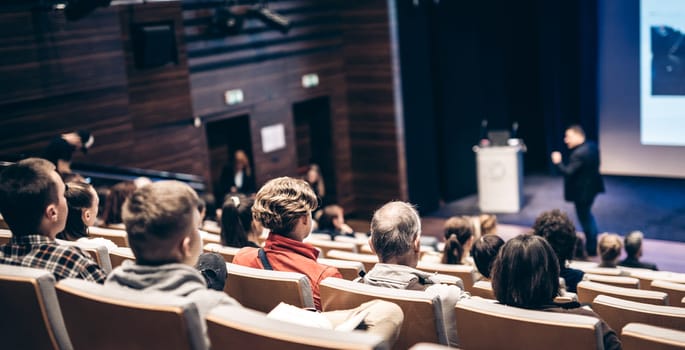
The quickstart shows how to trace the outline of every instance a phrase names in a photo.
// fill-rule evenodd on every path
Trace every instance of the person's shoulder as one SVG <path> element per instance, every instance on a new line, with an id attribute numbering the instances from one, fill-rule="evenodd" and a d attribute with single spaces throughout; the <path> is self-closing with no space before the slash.
<path id="1" fill-rule="evenodd" d="M 258 248 L 252 247 L 243 247 L 236 253 L 233 259 L 232 263 L 238 265 L 251 266 L 255 262 L 258 257 Z"/>

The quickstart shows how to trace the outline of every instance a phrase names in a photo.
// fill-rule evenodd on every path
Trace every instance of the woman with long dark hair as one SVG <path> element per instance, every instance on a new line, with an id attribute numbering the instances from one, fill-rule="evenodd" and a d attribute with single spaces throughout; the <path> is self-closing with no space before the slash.
<path id="1" fill-rule="evenodd" d="M 99 198 L 94 188 L 89 184 L 77 181 L 67 183 L 67 189 L 65 192 L 68 208 L 68 212 L 65 229 L 57 235 L 57 238 L 69 241 L 85 241 L 104 245 L 109 248 L 117 247 L 112 241 L 102 238 L 89 238 L 88 228 L 94 224 L 98 215 Z"/>
<path id="2" fill-rule="evenodd" d="M 230 195 L 225 198 L 222 208 L 221 217 L 221 239 L 222 245 L 239 248 L 246 247 L 259 247 L 256 243 L 252 241 L 254 234 L 260 234 L 261 228 L 257 228 L 252 218 L 252 207 L 255 200 L 242 196 L 234 196 Z"/>

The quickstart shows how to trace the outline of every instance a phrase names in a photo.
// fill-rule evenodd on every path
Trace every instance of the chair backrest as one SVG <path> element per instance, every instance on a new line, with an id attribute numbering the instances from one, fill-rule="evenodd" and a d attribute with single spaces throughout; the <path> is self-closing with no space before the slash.
<path id="1" fill-rule="evenodd" d="M 300 307 L 313 308 L 314 304 L 311 287 L 308 278 L 301 273 L 258 269 L 232 264 L 227 264 L 228 275 L 224 291 L 246 307 L 267 313 L 281 302 Z"/>
<path id="2" fill-rule="evenodd" d="M 579 302 L 584 303 L 592 303 L 595 298 L 599 295 L 606 295 L 628 300 L 629 300 L 656 305 L 668 305 L 668 296 L 666 293 L 653 291 L 628 288 L 617 287 L 600 283 L 587 281 L 581 281 L 577 287 L 577 293 Z"/>
<path id="3" fill-rule="evenodd" d="M 404 321 L 398 338 L 395 344 L 395 348 L 406 349 L 419 342 L 427 342 L 447 344 L 447 337 L 443 319 L 441 302 L 437 295 L 432 296 L 422 291 L 404 290 L 372 286 L 347 280 L 328 277 L 320 283 L 321 303 L 324 311 L 340 310 L 354 308 L 365 302 L 376 299 L 381 299 L 395 303 L 401 308 L 404 314 Z"/>
<path id="4" fill-rule="evenodd" d="M 470 290 L 472 296 L 477 296 L 483 298 L 494 300 L 496 299 L 494 292 L 492 288 L 492 285 L 490 281 L 479 281 L 474 283 L 471 292 Z"/>
<path id="5" fill-rule="evenodd" d="M 599 275 L 608 276 L 629 276 L 630 274 L 629 272 L 624 270 L 621 268 L 598 267 L 586 267 L 581 269 L 581 270 L 587 274 Z"/>
<path id="6" fill-rule="evenodd" d="M 135 261 L 135 256 L 130 248 L 124 247 L 118 247 L 108 251 L 112 268 L 113 269 L 121 265 L 124 261 L 128 260 Z"/>
<path id="7" fill-rule="evenodd" d="M 353 253 L 357 253 L 357 246 L 355 243 L 338 241 L 325 240 L 307 239 L 304 243 L 308 243 L 321 250 L 323 256 L 327 256 L 327 253 L 331 250 L 338 250 L 345 251 Z"/>
<path id="8" fill-rule="evenodd" d="M 64 279 L 55 286 L 67 329 L 75 348 L 80 349 L 206 349 L 203 322 L 194 303 L 185 299 L 161 293 L 151 293 L 106 286 L 76 279 Z"/>
<path id="9" fill-rule="evenodd" d="M 666 293 L 669 295 L 669 299 L 670 305 L 674 306 L 685 307 L 684 299 L 685 301 L 685 284 L 669 282 L 667 281 L 655 280 L 651 282 L 650 290 L 654 291 L 658 291 Z"/>
<path id="10" fill-rule="evenodd" d="M 111 262 L 108 250 L 105 246 L 94 243 L 73 241 L 68 241 L 59 239 L 55 239 L 59 244 L 64 245 L 76 246 L 85 252 L 107 273 L 111 272 L 112 268 Z"/>
<path id="11" fill-rule="evenodd" d="M 232 263 L 232 261 L 235 256 L 240 249 L 241 248 L 230 247 L 215 243 L 209 243 L 204 245 L 204 252 L 208 252 L 220 254 L 224 259 L 228 263 Z"/>
<path id="12" fill-rule="evenodd" d="M 598 295 L 592 303 L 592 308 L 596 312 L 615 330 L 619 330 L 629 323 L 634 322 L 681 330 L 685 331 L 685 308 L 649 304 L 631 301 L 603 295 Z"/>
<path id="13" fill-rule="evenodd" d="M 12 235 L 11 231 L 6 229 L 0 229 L 0 245 L 3 245 L 9 243 L 11 239 Z"/>
<path id="14" fill-rule="evenodd" d="M 221 244 L 221 236 L 218 234 L 210 233 L 205 231 L 199 230 L 200 234 L 202 238 L 203 244 L 207 244 L 212 243 Z"/>
<path id="15" fill-rule="evenodd" d="M 565 349 L 603 349 L 603 341 L 598 326 L 600 322 L 597 318 L 580 315 L 531 310 L 507 306 L 483 299 L 472 298 L 460 301 L 456 306 L 457 332 L 459 334 L 460 346 L 466 349 Z"/>
<path id="16" fill-rule="evenodd" d="M 317 261 L 321 264 L 336 267 L 342 275 L 344 279 L 353 280 L 360 276 L 360 272 L 366 272 L 364 266 L 361 262 L 355 261 L 333 259 L 323 258 L 319 258 Z"/>
<path id="17" fill-rule="evenodd" d="M 639 289 L 639 279 L 633 277 L 621 276 L 598 275 L 589 273 L 585 273 L 583 277 L 584 280 L 606 284 L 619 287 L 628 288 Z"/>
<path id="18" fill-rule="evenodd" d="M 207 330 L 213 349 L 277 349 L 281 350 L 338 349 L 389 349 L 387 343 L 380 337 L 360 331 L 344 332 L 303 326 L 272 319 L 263 314 L 249 309 L 226 306 L 213 308 L 207 318 Z"/>
<path id="19" fill-rule="evenodd" d="M 626 350 L 640 350 L 644 349 L 657 350 L 681 350 L 685 349 L 685 332 L 675 330 L 637 323 L 629 323 L 621 330 L 621 336 L 622 348 Z"/>
<path id="20" fill-rule="evenodd" d="M 103 228 L 104 227 L 90 226 L 88 232 L 90 237 L 100 237 L 105 238 L 110 240 L 119 247 L 129 247 L 127 239 L 127 234 L 125 230 L 121 229 Z"/>
<path id="21" fill-rule="evenodd" d="M 642 289 L 651 289 L 651 281 L 658 280 L 665 281 L 675 283 L 685 283 L 685 274 L 669 272 L 667 271 L 657 271 L 642 269 L 629 269 L 630 276 L 640 279 L 640 285 Z"/>
<path id="22" fill-rule="evenodd" d="M 342 260 L 358 261 L 364 264 L 365 271 L 369 271 L 378 263 L 378 259 L 376 255 L 369 254 L 353 253 L 347 251 L 335 250 L 329 250 L 325 256 L 327 258 Z"/>
<path id="23" fill-rule="evenodd" d="M 472 289 L 475 282 L 474 276 L 476 271 L 473 267 L 468 265 L 446 264 L 426 262 L 418 262 L 417 269 L 427 272 L 434 273 L 436 272 L 441 274 L 454 276 L 459 278 L 462 280 L 465 291 L 471 292 Z"/>
<path id="24" fill-rule="evenodd" d="M 432 343 L 417 343 L 408 350 L 443 350 L 454 349 L 444 345 L 443 345 Z"/>
<path id="25" fill-rule="evenodd" d="M 53 274 L 46 270 L 6 265 L 0 265 L 0 308 L 2 315 L 0 319 L 0 336 L 2 347 L 8 349 L 72 349 L 72 345 L 65 327 L 55 290 L 55 280 Z"/>

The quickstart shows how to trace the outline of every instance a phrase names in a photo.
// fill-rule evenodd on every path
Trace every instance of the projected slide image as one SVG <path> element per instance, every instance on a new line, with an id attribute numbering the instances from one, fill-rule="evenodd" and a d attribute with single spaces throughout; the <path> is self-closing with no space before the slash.
<path id="1" fill-rule="evenodd" d="M 683 33 L 678 30 L 666 25 L 651 27 L 652 76 L 652 95 L 685 95 L 685 37 Z"/>
<path id="2" fill-rule="evenodd" d="M 640 113 L 640 140 L 642 145 L 659 146 L 685 146 L 685 86 L 685 0 L 640 0 L 640 7 Z"/>

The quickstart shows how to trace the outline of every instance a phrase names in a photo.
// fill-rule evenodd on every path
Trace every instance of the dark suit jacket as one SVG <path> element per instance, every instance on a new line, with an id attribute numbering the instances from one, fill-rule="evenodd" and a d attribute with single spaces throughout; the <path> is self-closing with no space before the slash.
<path id="1" fill-rule="evenodd" d="M 642 262 L 637 259 L 628 257 L 622 261 L 617 264 L 620 266 L 622 266 L 634 268 L 641 268 L 653 270 L 658 270 L 657 266 L 655 264 L 646 262 Z"/>
<path id="2" fill-rule="evenodd" d="M 564 174 L 565 180 L 564 194 L 565 200 L 573 202 L 586 203 L 592 202 L 597 194 L 605 191 L 603 180 L 599 172 L 600 159 L 598 147 L 594 142 L 587 141 L 582 144 L 572 149 L 567 163 L 561 163 L 557 165 L 560 171 Z"/>

